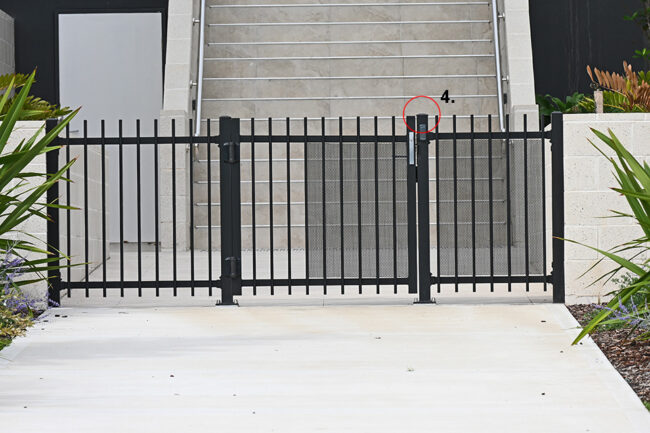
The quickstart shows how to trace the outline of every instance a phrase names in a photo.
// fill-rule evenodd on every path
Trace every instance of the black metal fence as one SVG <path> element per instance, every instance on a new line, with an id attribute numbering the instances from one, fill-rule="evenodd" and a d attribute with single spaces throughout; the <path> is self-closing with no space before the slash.
<path id="1" fill-rule="evenodd" d="M 107 135 L 104 121 L 95 137 L 89 135 L 87 122 L 80 137 L 73 137 L 69 128 L 56 144 L 64 146 L 47 154 L 47 171 L 54 171 L 72 158 L 80 157 L 67 176 L 76 182 L 61 183 L 49 191 L 48 200 L 80 208 L 76 210 L 52 210 L 47 236 L 51 249 L 66 254 L 63 264 L 82 264 L 51 273 L 50 298 L 59 303 L 61 292 L 69 296 L 80 290 L 87 298 L 94 290 L 106 296 L 136 292 L 138 296 L 220 295 L 221 304 L 230 304 L 245 291 L 257 294 L 329 293 L 419 293 L 419 302 L 431 302 L 431 286 L 440 294 L 449 284 L 455 292 L 507 284 L 507 292 L 553 283 L 553 301 L 563 302 L 562 243 L 552 241 L 553 274 L 548 260 L 551 235 L 546 210 L 553 210 L 553 235 L 562 236 L 563 221 L 561 116 L 553 116 L 553 158 L 547 158 L 549 132 L 529 131 L 525 121 L 523 131 L 474 131 L 473 118 L 468 132 L 450 132 L 428 132 L 428 116 L 407 117 L 408 128 L 394 118 L 379 126 L 378 118 L 363 129 L 359 118 L 350 123 L 341 119 L 218 119 L 219 134 L 211 134 L 215 122 L 208 121 L 201 136 L 178 134 L 174 120 L 164 135 L 155 121 L 150 134 L 141 134 L 140 121 L 135 126 L 135 134 L 124 136 L 121 121 L 116 135 Z M 547 196 L 547 171 L 552 169 L 552 188 Z"/>

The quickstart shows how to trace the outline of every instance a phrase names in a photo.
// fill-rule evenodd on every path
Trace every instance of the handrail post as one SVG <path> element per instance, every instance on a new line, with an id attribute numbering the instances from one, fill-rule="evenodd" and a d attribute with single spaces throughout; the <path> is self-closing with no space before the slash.
<path id="1" fill-rule="evenodd" d="M 197 89 L 196 114 L 195 135 L 199 137 L 202 123 L 201 115 L 202 117 L 202 101 L 203 85 L 204 63 L 205 28 L 205 0 L 201 0 L 200 13 L 200 18 L 199 43 L 198 66 Z"/>
<path id="2" fill-rule="evenodd" d="M 496 74 L 498 109 L 500 130 L 504 132 L 504 117 L 503 98 L 502 79 L 499 36 L 499 21 L 497 0 L 492 0 L 493 39 L 495 52 Z"/>
<path id="3" fill-rule="evenodd" d="M 552 248 L 553 252 L 552 267 L 553 302 L 556 303 L 565 303 L 565 274 L 564 227 L 565 223 L 564 210 L 564 189 L 563 134 L 563 115 L 559 112 L 554 112 L 551 116 L 551 123 L 552 127 L 551 136 L 552 170 Z"/>

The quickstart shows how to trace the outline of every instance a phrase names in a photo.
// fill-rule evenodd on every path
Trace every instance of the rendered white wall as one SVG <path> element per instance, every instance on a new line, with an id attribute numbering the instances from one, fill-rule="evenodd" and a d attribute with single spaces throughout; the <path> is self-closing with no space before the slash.
<path id="1" fill-rule="evenodd" d="M 590 127 L 605 133 L 610 128 L 625 146 L 641 161 L 650 161 L 650 113 L 635 113 L 631 114 L 580 114 L 564 116 L 565 237 L 603 250 L 607 250 L 621 243 L 632 240 L 643 233 L 630 218 L 603 218 L 611 215 L 610 209 L 629 213 L 629 207 L 624 197 L 609 188 L 617 186 L 610 162 L 589 143 L 588 138 L 604 150 L 606 146 L 592 133 Z M 566 264 L 566 304 L 594 302 L 604 299 L 606 294 L 617 287 L 613 284 L 593 283 L 597 278 L 615 267 L 612 261 L 606 260 L 581 277 L 602 256 L 590 249 L 566 242 L 565 246 Z"/>

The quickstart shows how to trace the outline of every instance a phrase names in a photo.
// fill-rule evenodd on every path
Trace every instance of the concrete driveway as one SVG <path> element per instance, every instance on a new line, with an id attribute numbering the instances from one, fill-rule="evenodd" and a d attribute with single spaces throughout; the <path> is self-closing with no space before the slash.
<path id="1" fill-rule="evenodd" d="M 503 305 L 291 306 L 159 308 L 63 308 L 51 311 L 25 336 L 0 353 L 0 430 L 10 432 L 121 432 L 392 432 L 531 432 L 549 433 L 604 432 L 650 432 L 650 416 L 637 397 L 590 340 L 574 347 L 570 346 L 577 324 L 562 305 L 542 304 L 538 305 Z"/>

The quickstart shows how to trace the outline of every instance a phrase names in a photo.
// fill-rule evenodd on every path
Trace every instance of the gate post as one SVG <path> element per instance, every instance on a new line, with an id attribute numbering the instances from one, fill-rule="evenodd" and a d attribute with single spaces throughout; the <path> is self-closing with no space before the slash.
<path id="1" fill-rule="evenodd" d="M 416 180 L 415 132 L 415 116 L 407 116 L 406 120 L 407 122 L 406 134 L 407 138 L 406 146 L 407 154 L 407 231 L 408 253 L 408 294 L 414 294 L 418 293 L 417 282 L 418 262 L 417 241 L 417 208 L 416 203 L 417 199 Z"/>
<path id="2" fill-rule="evenodd" d="M 417 176 L 418 200 L 418 247 L 419 281 L 419 298 L 417 303 L 432 303 L 431 294 L 430 244 L 429 177 L 429 149 L 428 126 L 428 114 L 417 114 L 417 121 Z"/>
<path id="3" fill-rule="evenodd" d="M 552 244 L 553 255 L 551 272 L 553 289 L 553 303 L 565 303 L 565 266 L 564 243 L 564 227 L 565 223 L 564 214 L 564 185 L 563 142 L 563 115 L 559 112 L 554 112 L 551 116 L 551 123 L 552 127 L 551 136 L 552 172 L 552 233 L 553 237 Z"/>
<path id="4" fill-rule="evenodd" d="M 60 234 L 59 211 L 58 207 L 51 207 L 46 210 L 49 217 L 47 224 L 47 246 L 48 254 L 52 257 L 60 257 Z M 49 262 L 47 266 L 52 268 L 47 271 L 48 291 L 48 306 L 60 307 L 61 276 L 61 272 L 59 268 L 59 259 Z M 46 153 L 46 174 L 56 174 L 59 170 L 59 151 L 55 147 L 59 145 L 57 137 L 48 145 L 55 148 Z M 47 191 L 46 196 L 47 203 L 58 203 L 59 197 L 59 182 L 55 182 Z M 58 121 L 53 119 L 46 120 L 46 131 L 49 132 L 57 125 Z"/>
<path id="5" fill-rule="evenodd" d="M 220 211 L 221 221 L 220 225 L 221 241 L 221 302 L 217 305 L 236 305 L 232 296 L 241 295 L 241 222 L 240 147 L 240 118 L 220 117 L 219 145 L 220 149 Z"/>

